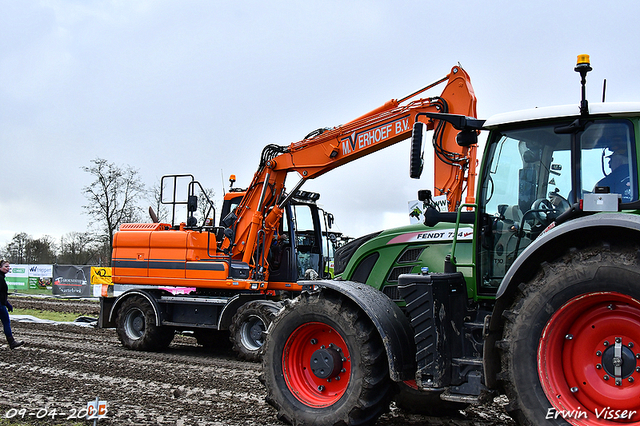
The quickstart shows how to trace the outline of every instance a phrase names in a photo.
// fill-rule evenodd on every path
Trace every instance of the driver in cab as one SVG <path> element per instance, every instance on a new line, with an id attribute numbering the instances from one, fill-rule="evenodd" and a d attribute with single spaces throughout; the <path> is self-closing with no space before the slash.
<path id="1" fill-rule="evenodd" d="M 611 142 L 606 149 L 611 153 L 605 157 L 609 160 L 609 168 L 611 172 L 599 181 L 595 187 L 608 187 L 610 193 L 614 193 L 621 194 L 623 203 L 631 200 L 632 196 L 632 191 L 630 177 L 628 147 L 627 143 L 621 140 L 616 140 Z"/>

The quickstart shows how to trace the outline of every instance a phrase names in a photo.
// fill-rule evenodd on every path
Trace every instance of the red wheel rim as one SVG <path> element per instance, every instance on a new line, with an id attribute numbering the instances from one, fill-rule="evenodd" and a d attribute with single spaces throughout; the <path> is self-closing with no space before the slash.
<path id="1" fill-rule="evenodd" d="M 538 347 L 538 373 L 545 394 L 554 407 L 547 412 L 547 416 L 557 416 L 574 425 L 609 425 L 613 422 L 632 424 L 640 424 L 640 302 L 626 295 L 613 292 L 599 292 L 586 294 L 573 298 L 556 311 L 544 328 Z"/>
<path id="2" fill-rule="evenodd" d="M 314 322 L 301 325 L 292 333 L 285 344 L 282 365 L 285 380 L 290 391 L 299 401 L 308 406 L 319 408 L 332 405 L 342 397 L 348 387 L 351 373 L 351 361 L 349 351 L 343 338 L 335 329 L 323 323 Z M 316 361 L 320 356 L 329 361 L 336 370 L 331 373 L 322 369 L 312 369 L 312 362 Z"/>

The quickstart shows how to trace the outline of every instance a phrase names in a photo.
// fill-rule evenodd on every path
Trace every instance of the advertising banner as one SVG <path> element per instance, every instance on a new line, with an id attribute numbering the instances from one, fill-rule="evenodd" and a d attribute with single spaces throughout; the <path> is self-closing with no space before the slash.
<path id="1" fill-rule="evenodd" d="M 52 265 L 38 265 L 16 264 L 11 264 L 11 268 L 8 274 L 6 275 L 6 279 L 9 290 L 21 293 L 37 293 L 50 292 L 52 276 Z"/>
<path id="2" fill-rule="evenodd" d="M 52 293 L 56 295 L 86 297 L 91 297 L 92 293 L 89 280 L 91 275 L 91 266 L 57 265 L 53 265 L 53 284 Z"/>
<path id="3" fill-rule="evenodd" d="M 110 284 L 112 283 L 111 276 L 111 267 L 91 267 L 91 276 L 90 280 L 92 285 L 97 285 Z"/>
<path id="4" fill-rule="evenodd" d="M 9 290 L 20 292 L 27 292 L 29 285 L 29 274 L 28 276 L 29 265 L 19 264 L 11 264 L 11 269 L 6 275 L 5 279 L 7 283 Z"/>
<path id="5" fill-rule="evenodd" d="M 44 290 L 51 290 L 51 285 L 53 274 L 53 265 L 29 265 L 28 275 L 29 277 L 29 290 L 35 290 L 39 291 Z"/>
<path id="6" fill-rule="evenodd" d="M 113 288 L 111 276 L 111 267 L 91 267 L 91 274 L 90 281 L 93 288 L 93 297 L 108 296 L 113 296 Z"/>

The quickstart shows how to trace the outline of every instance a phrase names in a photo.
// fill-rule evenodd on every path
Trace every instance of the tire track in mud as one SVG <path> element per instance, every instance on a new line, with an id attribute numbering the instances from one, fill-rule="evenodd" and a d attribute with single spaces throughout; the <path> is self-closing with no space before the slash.
<path id="1" fill-rule="evenodd" d="M 0 344 L 0 375 L 5 386 L 0 387 L 0 417 L 4 417 L 9 409 L 24 409 L 33 413 L 44 409 L 69 414 L 86 407 L 87 402 L 98 396 L 108 404 L 108 418 L 99 420 L 99 425 L 138 425 L 225 426 L 246 425 L 253 426 L 282 425 L 275 417 L 275 410 L 265 402 L 266 391 L 259 382 L 260 364 L 237 360 L 230 350 L 206 351 L 197 345 L 193 337 L 177 335 L 170 348 L 161 352 L 139 352 L 127 350 L 121 346 L 114 330 L 103 330 L 78 325 L 23 323 L 14 323 L 15 336 L 27 342 L 24 347 L 11 351 L 4 344 Z M 377 425 L 393 426 L 408 425 L 486 426 L 493 425 L 513 425 L 497 402 L 486 406 L 470 408 L 456 417 L 436 418 L 407 414 L 394 407 L 378 421 Z M 27 415 L 21 424 L 46 425 L 69 425 L 83 422 L 67 420 L 64 416 L 39 420 Z"/>
<path id="2" fill-rule="evenodd" d="M 35 324 L 20 324 L 15 328 L 28 343 L 18 350 L 0 349 L 0 373 L 14 385 L 10 388 L 0 390 L 1 414 L 11 408 L 27 408 L 32 411 L 47 407 L 63 413 L 84 406 L 97 395 L 107 401 L 113 418 L 99 421 L 103 424 L 258 424 L 270 424 L 259 421 L 269 416 L 269 408 L 264 401 L 264 395 L 257 379 L 258 364 L 208 357 L 198 348 L 179 343 L 166 352 L 148 353 L 129 351 L 121 347 L 115 336 L 92 336 L 103 331 L 83 327 Z M 271 424 L 277 423 L 271 412 Z"/>

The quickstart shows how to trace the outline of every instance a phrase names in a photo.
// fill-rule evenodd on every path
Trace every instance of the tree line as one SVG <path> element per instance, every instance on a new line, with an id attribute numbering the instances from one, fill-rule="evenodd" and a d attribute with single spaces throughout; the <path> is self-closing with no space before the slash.
<path id="1" fill-rule="evenodd" d="M 153 208 L 159 220 L 165 222 L 168 218 L 168 208 L 162 203 L 160 182 L 148 189 L 144 185 L 137 170 L 127 165 L 121 167 L 105 159 L 94 158 L 89 166 L 83 166 L 82 170 L 91 175 L 94 181 L 81 189 L 87 203 L 81 207 L 89 217 L 89 230 L 82 232 L 70 232 L 61 237 L 59 243 L 49 234 L 37 239 L 23 232 L 16 233 L 12 239 L 0 250 L 1 257 L 14 264 L 64 264 L 110 266 L 113 240 L 113 236 L 122 223 L 150 222 L 145 212 L 149 205 Z M 214 190 L 204 189 L 208 196 L 213 199 Z"/>

